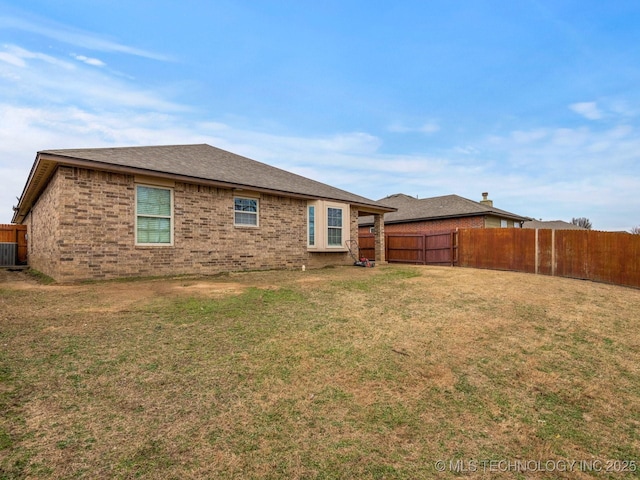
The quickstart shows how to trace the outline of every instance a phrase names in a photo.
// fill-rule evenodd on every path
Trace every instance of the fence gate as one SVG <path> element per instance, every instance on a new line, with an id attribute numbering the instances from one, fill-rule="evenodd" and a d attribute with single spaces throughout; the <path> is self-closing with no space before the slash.
<path id="1" fill-rule="evenodd" d="M 27 265 L 27 236 L 26 238 L 27 228 L 25 225 L 4 224 L 0 226 L 0 267 L 4 266 Z"/>
<path id="2" fill-rule="evenodd" d="M 420 233 L 404 234 L 385 234 L 385 252 L 386 260 L 391 263 L 405 263 L 429 265 L 454 265 L 456 257 L 455 231 L 448 232 L 424 234 Z M 375 258 L 375 236 L 371 234 L 361 234 L 359 237 L 360 255 L 369 258 Z"/>

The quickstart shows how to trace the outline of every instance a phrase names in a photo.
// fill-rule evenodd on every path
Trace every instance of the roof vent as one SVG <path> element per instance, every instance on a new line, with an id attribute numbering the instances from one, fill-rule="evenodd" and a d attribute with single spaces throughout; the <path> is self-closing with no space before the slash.
<path id="1" fill-rule="evenodd" d="M 483 199 L 480 202 L 481 204 L 486 205 L 490 207 L 493 207 L 493 201 L 489 199 L 488 198 L 488 192 L 483 192 L 482 195 Z"/>

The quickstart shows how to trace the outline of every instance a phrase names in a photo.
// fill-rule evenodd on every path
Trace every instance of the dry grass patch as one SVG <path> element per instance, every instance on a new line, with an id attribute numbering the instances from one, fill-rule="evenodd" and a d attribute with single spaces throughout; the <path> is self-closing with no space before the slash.
<path id="1" fill-rule="evenodd" d="M 640 336 L 639 331 L 640 291 L 606 285 L 522 274 L 464 269 L 388 266 L 373 269 L 341 268 L 304 272 L 253 272 L 214 278 L 184 278 L 48 287 L 7 277 L 0 281 L 0 407 L 4 413 L 0 426 L 0 478 L 406 478 L 488 478 L 489 472 L 436 472 L 436 461 L 543 460 L 620 460 L 640 463 Z M 600 472 L 536 472 L 537 478 L 607 478 Z M 508 471 L 490 475 L 499 478 L 531 478 L 531 473 Z M 614 472 L 609 478 L 634 478 L 638 472 Z"/>

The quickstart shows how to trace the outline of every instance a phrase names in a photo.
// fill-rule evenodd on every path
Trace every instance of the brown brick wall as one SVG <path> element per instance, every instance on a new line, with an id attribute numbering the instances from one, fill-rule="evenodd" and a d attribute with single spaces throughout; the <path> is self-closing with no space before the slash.
<path id="1" fill-rule="evenodd" d="M 134 176 L 60 166 L 26 222 L 30 227 L 30 266 L 61 281 L 138 276 L 185 274 L 213 274 L 228 271 L 263 269 L 298 269 L 304 264 L 311 268 L 339 264 L 349 264 L 351 260 L 346 253 L 308 253 L 306 246 L 306 201 L 259 193 L 259 227 L 234 227 L 233 190 L 176 182 L 174 189 L 174 246 L 135 246 L 135 181 Z M 357 239 L 357 209 L 351 208 L 351 236 Z"/>
<path id="2" fill-rule="evenodd" d="M 28 262 L 31 267 L 55 278 L 60 275 L 60 248 L 59 239 L 61 210 L 60 209 L 60 199 L 64 184 L 58 176 L 54 176 L 23 222 L 27 227 Z"/>

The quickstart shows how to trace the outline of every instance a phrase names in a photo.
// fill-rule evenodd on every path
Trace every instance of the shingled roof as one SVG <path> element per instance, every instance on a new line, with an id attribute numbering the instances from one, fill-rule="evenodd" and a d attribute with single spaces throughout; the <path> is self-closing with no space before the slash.
<path id="1" fill-rule="evenodd" d="M 205 144 L 179 145 L 78 149 L 44 150 L 39 152 L 20 200 L 14 219 L 20 221 L 28 212 L 58 165 L 67 165 L 104 170 L 175 178 L 186 182 L 205 183 L 230 188 L 251 189 L 279 195 L 342 201 L 357 206 L 368 213 L 382 213 L 394 210 L 375 201 L 287 171 Z"/>
<path id="2" fill-rule="evenodd" d="M 421 199 L 403 194 L 394 194 L 379 200 L 379 202 L 397 209 L 397 211 L 385 214 L 384 219 L 385 224 L 412 222 L 448 218 L 489 215 L 521 221 L 529 219 L 492 206 L 464 198 L 455 194 Z M 359 226 L 365 226 L 373 225 L 373 216 L 364 216 L 359 218 Z"/>
<path id="3" fill-rule="evenodd" d="M 536 229 L 542 229 L 565 230 L 587 230 L 586 228 L 567 222 L 560 220 L 547 221 L 535 220 L 528 221 L 524 221 L 523 228 Z"/>

